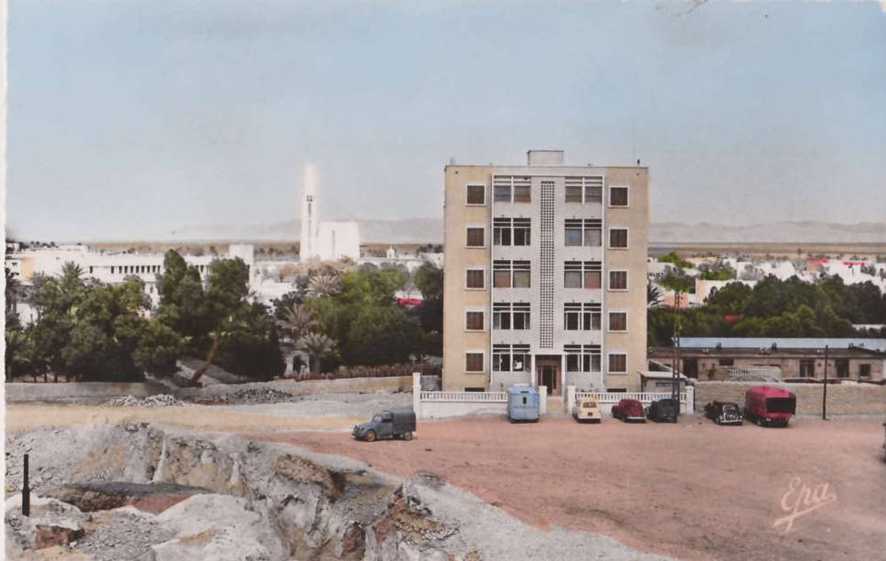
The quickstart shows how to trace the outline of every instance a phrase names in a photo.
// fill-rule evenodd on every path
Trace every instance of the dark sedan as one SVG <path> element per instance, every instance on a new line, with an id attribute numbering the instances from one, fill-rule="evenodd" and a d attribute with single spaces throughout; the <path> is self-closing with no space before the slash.
<path id="1" fill-rule="evenodd" d="M 739 406 L 733 402 L 713 401 L 705 405 L 704 411 L 706 417 L 713 420 L 716 424 L 739 425 L 743 424 L 743 417 Z"/>

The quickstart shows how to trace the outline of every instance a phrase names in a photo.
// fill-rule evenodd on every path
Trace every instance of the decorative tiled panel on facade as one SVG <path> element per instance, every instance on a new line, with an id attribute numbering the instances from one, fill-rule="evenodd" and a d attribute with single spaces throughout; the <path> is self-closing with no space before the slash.
<path id="1" fill-rule="evenodd" d="M 554 181 L 542 181 L 540 190 L 539 255 L 539 348 L 553 349 L 554 339 L 554 259 L 555 255 L 554 248 L 554 210 L 555 206 Z"/>

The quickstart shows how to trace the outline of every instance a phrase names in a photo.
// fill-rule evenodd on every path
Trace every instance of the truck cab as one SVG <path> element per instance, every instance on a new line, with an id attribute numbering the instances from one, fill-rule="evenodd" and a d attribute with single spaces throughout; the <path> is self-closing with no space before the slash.
<path id="1" fill-rule="evenodd" d="M 374 415 L 370 421 L 354 426 L 352 436 L 356 439 L 371 442 L 382 439 L 397 439 L 412 440 L 413 433 L 416 429 L 416 417 L 414 411 L 410 408 L 385 410 Z"/>

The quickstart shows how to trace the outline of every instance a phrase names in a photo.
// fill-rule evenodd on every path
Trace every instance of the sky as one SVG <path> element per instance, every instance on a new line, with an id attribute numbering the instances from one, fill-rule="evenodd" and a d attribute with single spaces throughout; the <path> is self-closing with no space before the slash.
<path id="1" fill-rule="evenodd" d="M 562 148 L 571 164 L 628 165 L 638 160 L 650 167 L 653 222 L 709 222 L 736 225 L 781 221 L 886 222 L 886 5 L 877 2 L 787 3 L 684 2 L 474 1 L 449 2 L 228 0 L 192 1 L 9 0 L 7 229 L 18 238 L 63 240 L 153 237 L 189 225 L 270 223 L 296 219 L 304 165 L 317 165 L 323 218 L 364 219 L 442 217 L 443 166 L 453 157 L 457 163 L 523 164 L 527 148 Z"/>

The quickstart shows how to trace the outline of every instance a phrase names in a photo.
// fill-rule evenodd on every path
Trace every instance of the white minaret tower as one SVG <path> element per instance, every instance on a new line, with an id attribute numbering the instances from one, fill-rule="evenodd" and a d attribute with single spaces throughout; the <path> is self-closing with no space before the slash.
<path id="1" fill-rule="evenodd" d="M 318 223 L 318 203 L 316 193 L 316 186 L 317 178 L 316 169 L 313 164 L 306 164 L 304 174 L 303 197 L 301 201 L 301 222 L 300 255 L 301 262 L 316 257 L 318 249 L 317 245 Z"/>

